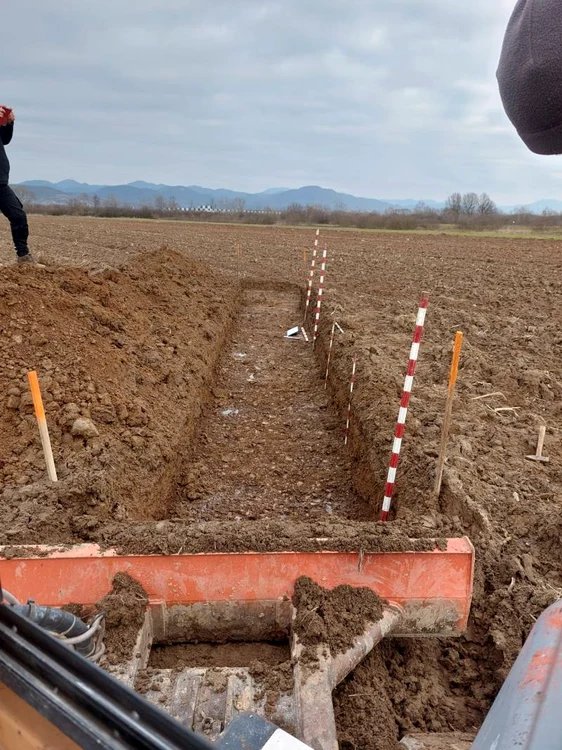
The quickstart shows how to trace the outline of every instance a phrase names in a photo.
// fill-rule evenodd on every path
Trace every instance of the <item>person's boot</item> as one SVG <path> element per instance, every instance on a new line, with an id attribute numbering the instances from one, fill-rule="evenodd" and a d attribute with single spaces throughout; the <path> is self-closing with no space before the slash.
<path id="1" fill-rule="evenodd" d="M 17 261 L 18 265 L 22 264 L 27 264 L 38 265 L 36 261 L 31 254 L 31 253 L 28 252 L 27 254 L 23 255 L 17 257 Z"/>

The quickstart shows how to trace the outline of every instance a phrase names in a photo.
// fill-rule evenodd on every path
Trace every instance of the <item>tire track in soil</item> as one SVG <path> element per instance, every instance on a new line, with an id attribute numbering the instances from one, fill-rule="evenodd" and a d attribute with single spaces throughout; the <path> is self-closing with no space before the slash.
<path id="1" fill-rule="evenodd" d="M 299 292 L 249 289 L 244 292 L 243 305 L 227 350 L 223 354 L 210 403 L 204 408 L 195 445 L 180 467 L 179 479 L 170 499 L 171 515 L 195 521 L 261 519 L 268 518 L 297 520 L 324 519 L 337 516 L 356 520 L 368 518 L 365 507 L 352 488 L 349 457 L 343 443 L 343 425 L 324 388 L 324 383 L 309 344 L 284 338 L 285 331 L 302 318 Z"/>

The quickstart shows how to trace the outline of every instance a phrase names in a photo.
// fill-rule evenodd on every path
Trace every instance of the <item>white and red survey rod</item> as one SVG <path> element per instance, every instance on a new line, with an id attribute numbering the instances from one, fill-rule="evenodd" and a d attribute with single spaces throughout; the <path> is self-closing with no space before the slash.
<path id="1" fill-rule="evenodd" d="M 307 288 L 307 292 L 304 315 L 304 319 L 303 323 L 306 324 L 306 320 L 311 300 L 313 281 L 315 270 L 316 261 L 318 246 L 320 229 L 317 229 L 314 244 Z"/>
<path id="2" fill-rule="evenodd" d="M 319 325 L 321 310 L 324 285 L 326 267 L 327 253 L 327 248 L 325 245 L 323 251 L 320 274 L 319 278 L 318 291 L 313 334 L 313 348 L 314 348 L 318 335 Z"/>
<path id="3" fill-rule="evenodd" d="M 381 521 L 387 521 L 395 485 L 396 475 L 405 428 L 406 418 L 412 390 L 414 377 L 425 320 L 429 296 L 427 292 L 423 292 L 419 306 L 413 340 L 410 352 L 409 362 L 402 395 L 389 468 L 380 518 Z"/>

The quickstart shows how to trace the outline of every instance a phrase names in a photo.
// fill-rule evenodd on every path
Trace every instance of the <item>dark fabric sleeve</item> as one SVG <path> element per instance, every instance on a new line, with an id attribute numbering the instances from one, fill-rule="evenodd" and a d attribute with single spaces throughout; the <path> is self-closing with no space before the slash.
<path id="1" fill-rule="evenodd" d="M 10 123 L 0 127 L 0 137 L 3 145 L 7 145 L 11 142 L 13 134 L 14 124 Z"/>
<path id="2" fill-rule="evenodd" d="M 497 72 L 500 93 L 505 111 L 523 141 L 530 150 L 539 154 L 562 154 L 562 0 L 518 0 L 507 28 Z"/>

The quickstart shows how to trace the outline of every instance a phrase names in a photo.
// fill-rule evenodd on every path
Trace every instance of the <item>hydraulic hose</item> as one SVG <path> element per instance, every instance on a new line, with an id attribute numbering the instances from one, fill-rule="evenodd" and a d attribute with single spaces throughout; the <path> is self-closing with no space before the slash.
<path id="1" fill-rule="evenodd" d="M 30 620 L 45 630 L 61 635 L 68 639 L 78 638 L 73 644 L 77 652 L 87 658 L 91 657 L 95 650 L 95 640 L 90 633 L 84 641 L 80 637 L 87 633 L 89 628 L 84 622 L 69 612 L 60 609 L 28 603 L 29 604 L 12 604 L 12 609 L 24 617 Z"/>

